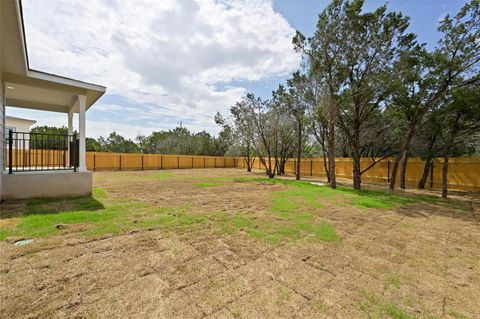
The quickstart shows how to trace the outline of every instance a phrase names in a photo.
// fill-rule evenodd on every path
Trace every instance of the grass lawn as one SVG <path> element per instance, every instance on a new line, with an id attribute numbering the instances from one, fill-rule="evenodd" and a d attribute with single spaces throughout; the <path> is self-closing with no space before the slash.
<path id="1" fill-rule="evenodd" d="M 85 287 L 90 283 L 105 282 L 86 295 L 91 298 L 113 298 L 112 304 L 94 303 L 97 308 L 81 302 L 64 313 L 107 318 L 116 311 L 125 316 L 142 317 L 135 304 L 119 306 L 124 298 L 141 299 L 153 315 L 181 317 L 181 311 L 172 309 L 182 299 L 185 317 L 217 315 L 227 317 L 267 317 L 281 310 L 280 318 L 301 313 L 304 317 L 335 316 L 345 318 L 474 318 L 479 312 L 473 301 L 479 296 L 471 293 L 480 289 L 480 277 L 473 275 L 479 270 L 472 253 L 480 242 L 476 211 L 468 200 L 443 200 L 434 195 L 394 193 L 373 189 L 358 191 L 342 186 L 335 190 L 308 182 L 283 179 L 270 180 L 261 176 L 233 169 L 95 173 L 93 197 L 56 200 L 51 199 L 4 203 L 0 223 L 0 243 L 7 253 L 2 256 L 4 267 L 0 279 L 18 289 L 5 289 L 0 297 L 7 298 L 8 313 L 31 313 L 34 307 L 26 301 L 40 294 L 32 285 L 56 286 L 56 277 L 82 272 L 64 291 L 52 291 L 42 304 L 34 303 L 40 317 L 52 315 L 51 303 L 72 298 L 75 285 Z M 146 291 L 159 291 L 169 298 L 156 300 L 128 288 L 129 282 L 140 284 L 145 276 L 156 274 L 157 285 L 142 284 Z M 447 300 L 431 291 L 463 282 L 467 283 L 456 295 L 445 293 Z M 11 244 L 21 238 L 34 238 L 33 244 L 18 247 Z M 50 273 L 38 270 L 45 263 L 57 270 Z M 20 275 L 27 269 L 33 269 L 25 283 Z M 213 286 L 224 292 L 210 298 Z M 23 292 L 20 303 L 8 299 Z M 18 263 L 27 259 L 29 267 L 18 268 Z M 259 310 L 254 305 L 266 298 Z M 102 255 L 106 260 L 93 259 Z M 450 266 L 458 270 L 449 273 Z M 339 313 L 337 305 L 343 305 Z"/>

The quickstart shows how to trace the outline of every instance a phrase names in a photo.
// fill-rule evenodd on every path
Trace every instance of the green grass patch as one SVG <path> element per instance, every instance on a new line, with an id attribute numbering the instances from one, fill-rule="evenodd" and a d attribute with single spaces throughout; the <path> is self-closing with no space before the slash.
<path id="1" fill-rule="evenodd" d="M 416 319 L 421 317 L 410 314 L 406 311 L 397 305 L 386 300 L 384 298 L 374 294 L 366 290 L 361 290 L 360 293 L 363 297 L 361 302 L 358 304 L 358 308 L 366 314 L 370 318 L 380 318 L 403 319 Z M 426 318 L 435 318 L 432 315 L 428 316 L 427 314 Z M 420 318 L 425 318 L 423 316 Z"/>
<path id="2" fill-rule="evenodd" d="M 390 318 L 395 319 L 414 319 L 418 317 L 409 314 L 405 311 L 394 304 L 390 303 L 386 304 L 383 304 L 381 307 L 382 311 Z"/>
<path id="3" fill-rule="evenodd" d="M 144 174 L 143 178 L 149 180 L 166 180 L 175 178 L 177 176 L 174 172 L 168 171 L 157 171 L 151 174 L 145 175 Z"/>
<path id="4" fill-rule="evenodd" d="M 208 182 L 199 182 L 191 184 L 196 187 L 216 187 L 223 186 L 223 184 L 222 183 Z"/>
<path id="5" fill-rule="evenodd" d="M 432 204 L 438 203 L 441 199 L 437 197 L 429 195 L 400 195 L 380 190 L 356 190 L 352 188 L 341 186 L 336 189 L 332 189 L 328 186 L 320 186 L 312 184 L 310 182 L 280 179 L 255 178 L 244 181 L 256 181 L 261 182 L 282 184 L 292 187 L 284 191 L 276 192 L 273 201 L 272 209 L 275 211 L 286 211 L 298 209 L 299 207 L 322 208 L 322 201 L 335 198 L 336 202 L 341 202 L 361 208 L 369 208 L 392 209 L 398 206 L 403 206 L 422 202 Z M 236 179 L 241 181 L 244 179 Z"/>
<path id="6" fill-rule="evenodd" d="M 188 205 L 174 208 L 158 208 L 152 207 L 145 203 L 132 201 L 109 201 L 107 193 L 102 189 L 94 188 L 93 196 L 71 199 L 39 199 L 27 201 L 24 210 L 19 218 L 19 222 L 14 226 L 0 229 L 0 241 L 10 236 L 31 238 L 46 237 L 61 234 L 63 228 L 68 229 L 70 225 L 82 226 L 79 232 L 87 236 L 98 236 L 108 234 L 117 234 L 131 229 L 155 227 L 169 229 L 202 223 L 208 220 L 202 215 L 189 215 L 184 213 L 192 207 Z"/>
<path id="7" fill-rule="evenodd" d="M 385 288 L 388 289 L 392 288 L 396 289 L 400 289 L 401 285 L 400 279 L 396 275 L 392 275 L 388 277 L 385 282 Z"/>

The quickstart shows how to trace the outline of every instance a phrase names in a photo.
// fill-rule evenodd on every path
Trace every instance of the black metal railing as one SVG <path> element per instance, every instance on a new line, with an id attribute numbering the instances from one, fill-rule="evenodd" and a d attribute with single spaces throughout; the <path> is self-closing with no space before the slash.
<path id="1" fill-rule="evenodd" d="M 20 132 L 15 132 L 9 129 L 6 141 L 7 158 L 6 161 L 9 173 L 28 171 L 65 170 L 75 170 L 78 168 L 79 156 L 79 143 L 76 135 L 40 133 Z"/>

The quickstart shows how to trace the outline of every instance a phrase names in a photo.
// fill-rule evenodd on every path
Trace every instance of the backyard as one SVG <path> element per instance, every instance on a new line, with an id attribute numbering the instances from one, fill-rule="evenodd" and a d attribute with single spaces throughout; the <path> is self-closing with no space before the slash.
<path id="1" fill-rule="evenodd" d="M 0 318 L 113 318 L 395 318 L 480 318 L 480 288 L 480 199 L 478 194 L 452 194 L 450 199 L 441 199 L 437 192 L 388 192 L 371 186 L 362 191 L 340 186 L 336 191 L 318 183 L 281 179 L 269 180 L 261 173 L 248 173 L 239 169 L 189 169 L 133 172 L 95 172 L 93 197 L 75 199 L 12 201 L 3 202 L 0 219 Z"/>

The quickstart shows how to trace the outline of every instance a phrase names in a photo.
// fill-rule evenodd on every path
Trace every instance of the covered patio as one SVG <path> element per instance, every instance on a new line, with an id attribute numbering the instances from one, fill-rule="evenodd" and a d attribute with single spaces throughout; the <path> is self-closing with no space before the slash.
<path id="1" fill-rule="evenodd" d="M 0 136 L 5 143 L 1 148 L 0 165 L 2 169 L 0 180 L 0 199 L 17 199 L 47 197 L 71 197 L 89 195 L 92 189 L 92 178 L 86 167 L 86 112 L 106 91 L 105 87 L 31 69 L 29 65 L 25 37 L 21 2 L 17 0 L 1 1 L 0 7 L 1 27 L 1 61 L 0 76 L 2 93 L 0 128 L 5 127 L 5 107 L 13 107 L 38 110 L 48 112 L 64 113 L 68 130 L 67 134 L 50 134 L 6 131 L 2 128 Z M 78 117 L 78 128 L 73 126 L 75 113 Z"/>

